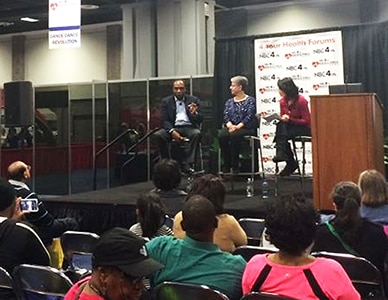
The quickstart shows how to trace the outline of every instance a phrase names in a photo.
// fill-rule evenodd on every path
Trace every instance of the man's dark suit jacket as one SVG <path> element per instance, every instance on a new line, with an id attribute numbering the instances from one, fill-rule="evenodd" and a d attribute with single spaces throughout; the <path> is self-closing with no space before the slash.
<path id="1" fill-rule="evenodd" d="M 176 102 L 173 95 L 168 96 L 162 99 L 161 108 L 161 119 L 163 128 L 168 132 L 175 126 L 176 112 Z M 194 127 L 198 128 L 201 123 L 203 118 L 199 111 L 197 115 L 192 115 L 189 111 L 188 105 L 191 103 L 195 103 L 199 106 L 200 100 L 196 97 L 185 94 L 184 99 L 186 111 L 188 117 L 193 126 Z"/>

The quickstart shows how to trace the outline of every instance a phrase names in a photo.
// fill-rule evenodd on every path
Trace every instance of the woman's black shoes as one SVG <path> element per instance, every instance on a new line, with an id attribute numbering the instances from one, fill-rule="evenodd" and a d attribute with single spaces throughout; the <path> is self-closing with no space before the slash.
<path id="1" fill-rule="evenodd" d="M 282 177 L 291 175 L 292 174 L 298 169 L 298 164 L 295 160 L 291 162 L 287 162 L 287 164 L 283 170 L 279 172 L 279 174 L 278 175 Z"/>

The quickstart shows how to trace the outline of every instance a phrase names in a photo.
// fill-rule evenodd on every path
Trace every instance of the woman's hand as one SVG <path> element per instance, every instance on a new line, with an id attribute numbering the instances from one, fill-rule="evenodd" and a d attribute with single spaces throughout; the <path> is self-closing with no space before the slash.
<path id="1" fill-rule="evenodd" d="M 281 116 L 280 120 L 283 122 L 288 122 L 290 119 L 289 115 L 285 114 Z"/>

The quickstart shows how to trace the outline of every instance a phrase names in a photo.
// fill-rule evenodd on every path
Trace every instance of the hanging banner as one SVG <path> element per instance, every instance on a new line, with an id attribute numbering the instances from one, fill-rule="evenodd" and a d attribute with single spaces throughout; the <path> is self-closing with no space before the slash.
<path id="1" fill-rule="evenodd" d="M 278 90 L 277 81 L 285 77 L 291 77 L 295 83 L 299 88 L 300 93 L 310 102 L 310 95 L 323 95 L 328 94 L 328 85 L 339 84 L 344 83 L 343 67 L 342 36 L 340 31 L 333 31 L 321 33 L 298 35 L 255 40 L 255 71 L 257 106 L 257 110 L 263 116 L 280 111 L 279 99 L 281 98 Z M 265 169 L 266 174 L 275 174 L 275 164 L 271 161 L 276 152 L 273 141 L 276 127 L 273 122 L 266 122 L 262 117 L 260 129 L 262 150 Z M 306 143 L 306 174 L 312 174 L 312 162 L 311 143 Z M 298 149 L 298 158 L 302 158 L 301 149 Z M 279 163 L 280 170 L 286 163 Z"/>
<path id="2" fill-rule="evenodd" d="M 81 46 L 81 0 L 49 0 L 49 49 L 66 48 L 73 48 Z"/>

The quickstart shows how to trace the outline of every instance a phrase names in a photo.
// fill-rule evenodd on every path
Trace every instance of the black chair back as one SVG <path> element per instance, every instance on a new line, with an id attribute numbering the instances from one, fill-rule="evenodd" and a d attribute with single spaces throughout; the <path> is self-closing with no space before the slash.
<path id="1" fill-rule="evenodd" d="M 50 300 L 63 299 L 65 295 L 72 285 L 72 283 L 68 277 L 58 270 L 51 267 L 23 264 L 16 267 L 13 271 L 13 277 L 15 285 L 16 294 L 23 300 L 27 300 L 50 299 Z"/>
<path id="2" fill-rule="evenodd" d="M 254 218 L 242 218 L 238 220 L 240 225 L 245 232 L 248 238 L 248 245 L 259 246 L 260 246 L 261 242 L 262 235 L 265 227 L 265 221 L 264 219 Z"/>
<path id="3" fill-rule="evenodd" d="M 242 297 L 241 300 L 294 300 L 296 299 L 281 296 L 276 294 L 271 293 L 259 292 L 254 292 L 247 294 Z"/>
<path id="4" fill-rule="evenodd" d="M 11 276 L 4 268 L 0 267 L 0 299 L 16 299 L 16 296 L 14 292 L 14 285 L 13 280 Z"/>
<path id="5" fill-rule="evenodd" d="M 277 249 L 265 247 L 257 246 L 243 245 L 245 246 L 240 246 L 236 248 L 233 252 L 234 255 L 241 255 L 244 259 L 244 260 L 248 261 L 254 256 L 260 254 L 272 253 L 276 253 L 278 251 Z"/>
<path id="6" fill-rule="evenodd" d="M 382 279 L 380 271 L 370 262 L 367 259 L 349 254 L 338 253 L 334 253 L 322 251 L 323 252 L 316 252 L 312 253 L 313 256 L 318 257 L 323 257 L 333 259 L 339 262 L 346 271 L 354 286 L 360 294 L 363 299 L 371 299 L 373 296 L 373 299 L 385 299 L 384 285 Z"/>
<path id="7" fill-rule="evenodd" d="M 230 300 L 225 294 L 210 288 L 204 285 L 198 285 L 182 283 L 172 282 L 165 282 L 158 285 L 154 290 L 152 294 L 152 300 L 168 300 L 172 299 L 177 300 L 199 299 L 214 300 Z"/>
<path id="8" fill-rule="evenodd" d="M 67 231 L 62 234 L 60 239 L 65 259 L 71 269 L 75 270 L 80 269 L 85 269 L 91 272 L 91 256 L 93 252 L 95 245 L 99 238 L 99 235 L 90 232 L 74 231 Z"/>

